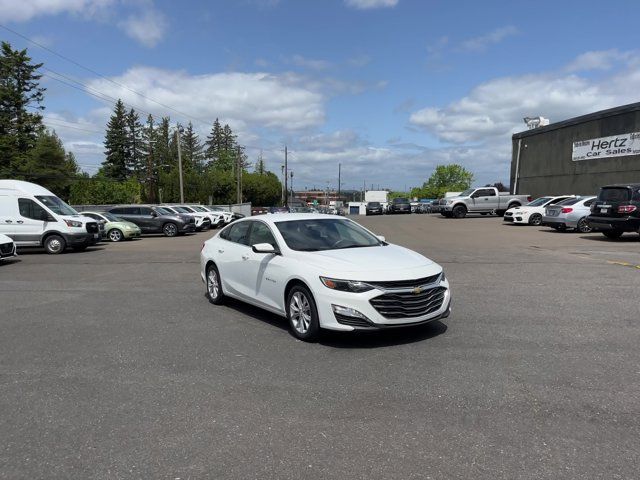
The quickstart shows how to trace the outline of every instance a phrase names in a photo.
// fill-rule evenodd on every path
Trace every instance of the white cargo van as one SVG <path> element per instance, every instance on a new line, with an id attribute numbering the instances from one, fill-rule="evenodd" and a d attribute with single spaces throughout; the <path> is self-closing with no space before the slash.
<path id="1" fill-rule="evenodd" d="M 46 189 L 36 184 L 17 180 L 0 180 L 0 233 L 7 235 L 14 240 L 16 247 L 33 247 L 42 246 L 50 254 L 62 253 L 67 247 L 77 250 L 83 250 L 89 246 L 96 244 L 100 238 L 99 226 L 94 219 L 82 216 L 63 201 Z"/>

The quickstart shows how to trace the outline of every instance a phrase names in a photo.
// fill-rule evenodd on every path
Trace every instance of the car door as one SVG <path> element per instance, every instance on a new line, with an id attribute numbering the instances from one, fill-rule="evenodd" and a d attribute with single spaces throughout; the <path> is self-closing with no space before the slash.
<path id="1" fill-rule="evenodd" d="M 269 226 L 264 222 L 257 220 L 251 222 L 248 246 L 252 246 L 256 244 L 267 243 L 273 246 L 278 254 L 257 253 L 250 249 L 241 265 L 242 273 L 247 289 L 246 294 L 267 308 L 283 311 L 284 307 L 284 290 L 287 279 L 285 265 L 286 259 L 279 254 L 280 248 Z"/>
<path id="2" fill-rule="evenodd" d="M 17 198 L 18 208 L 18 215 L 15 221 L 14 228 L 15 226 L 14 234 L 10 235 L 18 245 L 39 245 L 44 232 L 49 229 L 51 224 L 56 222 L 52 215 L 40 205 L 30 198 Z"/>
<path id="3" fill-rule="evenodd" d="M 483 210 L 493 210 L 494 208 L 492 202 L 490 202 L 491 196 L 489 193 L 494 193 L 493 190 L 487 189 L 480 189 L 473 193 L 473 205 L 471 210 L 485 211 Z"/>
<path id="4" fill-rule="evenodd" d="M 247 298 L 249 289 L 245 286 L 246 280 L 246 269 L 244 269 L 243 262 L 246 261 L 251 250 L 248 245 L 249 241 L 250 220 L 233 224 L 225 231 L 221 233 L 221 238 L 225 241 L 216 246 L 217 250 L 213 253 L 216 255 L 216 263 L 218 267 L 223 285 L 223 290 L 232 294 L 243 298 Z"/>

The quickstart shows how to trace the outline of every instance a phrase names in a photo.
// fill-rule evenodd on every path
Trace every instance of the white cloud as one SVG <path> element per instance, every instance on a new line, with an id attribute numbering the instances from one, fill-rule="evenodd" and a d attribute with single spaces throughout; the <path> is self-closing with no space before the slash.
<path id="1" fill-rule="evenodd" d="M 298 66 L 315 70 L 324 70 L 329 68 L 333 65 L 329 62 L 324 60 L 316 59 L 311 59 L 303 57 L 302 55 L 296 54 L 291 58 L 290 62 L 295 65 Z"/>
<path id="2" fill-rule="evenodd" d="M 494 30 L 486 34 L 465 40 L 460 45 L 460 50 L 465 51 L 477 52 L 486 50 L 490 46 L 499 43 L 509 36 L 512 36 L 518 33 L 518 29 L 513 26 L 506 26 Z"/>
<path id="3" fill-rule="evenodd" d="M 128 90 L 103 79 L 95 80 L 88 85 L 92 88 L 158 115 L 181 116 L 153 102 L 149 98 L 171 106 L 196 118 L 212 121 L 216 117 L 236 128 L 274 128 L 286 130 L 295 130 L 317 126 L 324 121 L 324 99 L 321 94 L 305 85 L 303 79 L 294 75 L 273 75 L 265 73 L 218 73 L 192 76 L 185 72 L 146 67 L 134 67 L 113 80 L 138 92 L 143 92 L 147 98 L 143 98 Z"/>
<path id="4" fill-rule="evenodd" d="M 138 41 L 148 47 L 153 47 L 162 39 L 165 33 L 168 23 L 164 14 L 150 6 L 145 9 L 129 15 L 124 21 L 118 23 L 118 26 L 130 37 Z"/>
<path id="5" fill-rule="evenodd" d="M 591 51 L 580 55 L 565 68 L 569 72 L 576 72 L 596 70 L 609 70 L 618 64 L 626 62 L 633 57 L 633 52 L 621 52 L 615 48 L 610 50 L 602 51 Z"/>
<path id="6" fill-rule="evenodd" d="M 366 9 L 384 8 L 393 7 L 397 5 L 399 0 L 345 0 L 345 4 L 350 7 L 363 10 Z"/>
<path id="7" fill-rule="evenodd" d="M 26 1 L 6 0 L 0 0 L 0 21 L 8 21 L 23 22 L 39 16 L 54 15 L 64 13 L 92 15 L 98 10 L 109 6 L 113 4 L 115 0 L 30 0 Z"/>

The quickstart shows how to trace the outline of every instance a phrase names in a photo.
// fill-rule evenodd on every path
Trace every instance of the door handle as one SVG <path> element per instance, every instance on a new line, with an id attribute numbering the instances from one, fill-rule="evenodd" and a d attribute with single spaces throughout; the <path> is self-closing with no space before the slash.
<path id="1" fill-rule="evenodd" d="M 224 249 L 218 249 L 218 253 L 224 253 Z"/>
<path id="2" fill-rule="evenodd" d="M 244 260 L 248 260 L 249 258 L 249 256 L 247 255 L 242 255 L 242 259 Z"/>
<path id="3" fill-rule="evenodd" d="M 5 220 L 6 223 L 12 223 L 12 220 Z"/>
<path id="4" fill-rule="evenodd" d="M 25 222 L 21 220 L 18 220 L 17 222 L 18 224 L 22 224 Z"/>

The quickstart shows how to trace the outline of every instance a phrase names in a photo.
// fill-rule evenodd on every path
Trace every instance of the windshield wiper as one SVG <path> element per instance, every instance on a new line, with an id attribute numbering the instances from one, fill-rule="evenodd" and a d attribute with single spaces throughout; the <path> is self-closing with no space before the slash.
<path id="1" fill-rule="evenodd" d="M 371 245 L 364 245 L 355 244 L 346 246 L 342 247 L 335 248 L 337 249 L 344 249 L 357 248 L 361 248 L 370 247 L 379 246 L 379 244 Z"/>

